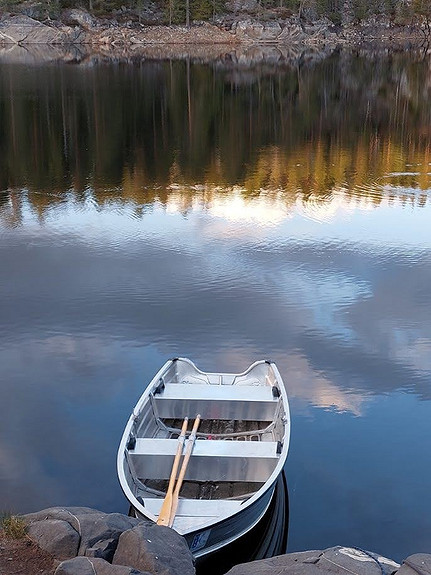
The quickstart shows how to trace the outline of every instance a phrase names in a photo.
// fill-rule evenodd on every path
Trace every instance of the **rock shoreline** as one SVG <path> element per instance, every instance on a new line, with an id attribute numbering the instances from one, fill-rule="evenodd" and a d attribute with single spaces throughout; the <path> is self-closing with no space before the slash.
<path id="1" fill-rule="evenodd" d="M 106 513 L 86 507 L 55 507 L 22 516 L 28 527 L 28 537 L 41 549 L 54 557 L 54 575 L 196 575 L 196 570 L 193 557 L 183 537 L 170 528 L 158 526 L 149 521 L 143 521 L 117 513 Z M 371 552 L 349 547 L 336 546 L 328 549 L 291 553 L 267 559 L 236 565 L 228 571 L 228 575 L 344 575 L 348 572 L 358 575 L 431 575 L 431 555 L 422 553 L 410 556 L 400 564 Z M 11 570 L 1 575 L 8 575 L 15 572 L 11 561 Z M 3 550 L 0 546 L 0 559 Z"/>
<path id="2" fill-rule="evenodd" d="M 392 26 L 385 20 L 374 20 L 355 25 L 351 23 L 335 26 L 327 18 L 315 22 L 304 23 L 296 17 L 268 19 L 264 20 L 249 14 L 239 14 L 221 19 L 214 23 L 202 22 L 195 22 L 188 28 L 184 26 L 146 25 L 130 20 L 121 23 L 114 19 L 97 19 L 84 10 L 71 9 L 64 12 L 58 20 L 50 20 L 42 22 L 24 14 L 3 14 L 0 18 L 0 45 L 28 45 L 32 44 L 57 45 L 80 45 L 112 47 L 186 45 L 227 45 L 231 46 L 264 44 L 285 46 L 318 47 L 355 46 L 372 43 L 376 45 L 396 48 L 410 46 L 417 47 L 423 44 L 424 36 L 420 26 Z"/>
<path id="3" fill-rule="evenodd" d="M 106 513 L 86 507 L 55 507 L 22 516 L 28 527 L 27 534 L 41 549 L 51 554 L 57 563 L 54 575 L 195 575 L 195 570 L 192 555 L 183 537 L 170 528 L 158 526 L 150 521 L 143 521 L 118 513 Z"/>

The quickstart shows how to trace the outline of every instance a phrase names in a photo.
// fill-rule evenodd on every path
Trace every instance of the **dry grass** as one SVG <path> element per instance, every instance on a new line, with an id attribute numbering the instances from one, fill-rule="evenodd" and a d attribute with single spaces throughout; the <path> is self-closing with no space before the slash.
<path id="1" fill-rule="evenodd" d="M 0 516 L 0 527 L 7 538 L 14 539 L 19 539 L 24 538 L 26 534 L 27 528 L 25 521 L 19 517 L 12 515 L 9 513 L 2 513 Z"/>

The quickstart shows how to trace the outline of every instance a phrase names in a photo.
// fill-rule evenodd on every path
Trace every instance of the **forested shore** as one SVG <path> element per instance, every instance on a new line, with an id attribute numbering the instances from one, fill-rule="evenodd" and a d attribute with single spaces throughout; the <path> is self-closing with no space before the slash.
<path id="1" fill-rule="evenodd" d="M 268 42 L 318 44 L 350 44 L 369 41 L 392 42 L 427 46 L 431 39 L 431 2 L 427 0 L 46 0 L 18 2 L 14 0 L 0 0 L 0 43 L 43 43 L 44 39 L 28 40 L 28 34 L 16 35 L 13 30 L 19 25 L 26 32 L 37 22 L 58 32 L 57 37 L 45 33 L 47 43 L 169 43 L 221 43 Z"/>

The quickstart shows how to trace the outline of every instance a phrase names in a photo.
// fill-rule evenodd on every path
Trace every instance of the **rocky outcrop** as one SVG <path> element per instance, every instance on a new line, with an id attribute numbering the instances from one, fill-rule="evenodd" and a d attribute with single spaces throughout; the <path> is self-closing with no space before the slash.
<path id="1" fill-rule="evenodd" d="M 240 21 L 236 24 L 235 31 L 236 38 L 246 41 L 273 42 L 277 40 L 282 32 L 282 28 L 279 22 L 273 21 L 263 23 L 256 21 L 251 20 L 247 21 Z"/>
<path id="2" fill-rule="evenodd" d="M 29 525 L 28 530 L 29 535 L 38 543 L 40 547 L 47 550 L 59 559 L 71 558 L 78 555 L 85 556 L 100 557 L 112 561 L 117 544 L 121 534 L 139 523 L 137 519 L 117 513 L 108 514 L 90 508 L 80 507 L 59 508 L 55 507 L 31 514 L 26 515 L 25 518 Z M 69 535 L 69 547 L 65 546 Z"/>
<path id="3" fill-rule="evenodd" d="M 337 546 L 321 551 L 309 551 L 289 554 L 235 566 L 226 575 L 345 575 L 349 572 L 358 575 L 393 575 L 398 572 L 400 565 L 392 560 L 382 557 L 377 554 L 353 548 Z M 407 573 L 401 575 L 412 575 Z"/>
<path id="4" fill-rule="evenodd" d="M 341 26 L 334 26 L 332 22 L 324 18 L 316 22 L 304 22 L 296 16 L 286 16 L 272 11 L 270 17 L 260 18 L 253 13 L 255 0 L 232 0 L 235 6 L 245 11 L 220 17 L 212 23 L 195 22 L 189 27 L 184 26 L 146 25 L 130 20 L 108 19 L 97 19 L 82 9 L 71 9 L 65 10 L 58 21 L 49 21 L 41 22 L 23 14 L 11 16 L 5 15 L 0 19 L 0 44 L 5 45 L 11 44 L 80 45 L 119 47 L 130 46 L 205 45 L 209 46 L 224 45 L 238 46 L 239 45 L 274 44 L 291 47 L 335 47 L 339 45 L 358 45 L 371 38 L 378 43 L 411 44 L 418 43 L 422 38 L 420 29 L 405 26 L 400 28 L 388 27 L 385 22 L 370 22 L 354 26 L 350 23 Z"/>
<path id="5" fill-rule="evenodd" d="M 25 15 L 14 15 L 0 20 L 0 43 L 9 44 L 64 44 L 78 42 L 82 39 L 82 30 L 72 28 L 59 23 L 48 25 L 38 21 Z"/>
<path id="6" fill-rule="evenodd" d="M 49 552 L 60 562 L 56 570 L 56 575 L 185 575 L 195 575 L 192 555 L 184 539 L 174 530 L 164 527 L 160 527 L 148 521 L 143 521 L 117 513 L 105 513 L 86 507 L 55 507 L 22 516 L 28 525 L 28 535 L 41 548 Z"/>
<path id="7" fill-rule="evenodd" d="M 85 30 L 89 30 L 94 29 L 97 25 L 97 19 L 85 10 L 74 8 L 76 9 L 68 9 L 63 12 L 61 20 L 65 24 L 69 26 L 79 26 Z"/>
<path id="8" fill-rule="evenodd" d="M 409 556 L 401 565 L 376 553 L 354 548 L 337 546 L 321 551 L 308 551 L 289 554 L 239 565 L 232 568 L 226 575 L 345 575 L 352 572 L 356 575 L 431 575 L 431 555 L 422 553 Z"/>
<path id="9" fill-rule="evenodd" d="M 51 554 L 56 558 L 62 560 L 72 558 L 78 555 L 78 551 L 80 542 L 80 535 L 69 522 L 58 519 L 48 519 L 41 521 L 37 521 L 29 525 L 28 530 L 28 534 L 30 538 L 37 542 L 40 547 Z"/>
<path id="10" fill-rule="evenodd" d="M 176 44 L 180 45 L 231 44 L 238 42 L 234 34 L 210 24 L 206 23 L 201 24 L 188 28 L 185 26 L 145 26 L 123 27 L 110 26 L 97 29 L 90 33 L 87 32 L 85 42 L 97 45 L 111 45 L 115 46 L 124 45 L 163 45 Z"/>
<path id="11" fill-rule="evenodd" d="M 397 575 L 431 575 L 431 554 L 418 553 L 410 556 L 403 561 L 401 568 L 397 571 Z"/>
<path id="12" fill-rule="evenodd" d="M 139 571 L 131 567 L 125 566 L 113 565 L 102 559 L 96 558 L 90 559 L 86 557 L 75 557 L 77 558 L 62 562 L 57 568 L 54 575 L 151 575 L 146 572 Z"/>
<path id="13" fill-rule="evenodd" d="M 28 534 L 39 546 L 53 554 L 58 560 L 55 575 L 195 575 L 193 558 L 184 538 L 172 529 L 156 525 L 149 521 L 142 521 L 117 513 L 107 514 L 87 507 L 55 507 L 23 516 L 28 526 Z M 328 549 L 291 553 L 257 561 L 236 565 L 225 575 L 345 575 L 350 572 L 359 575 L 431 575 L 431 554 L 416 554 L 405 559 L 401 565 L 376 553 L 349 547 L 336 546 Z"/>
<path id="14" fill-rule="evenodd" d="M 177 533 L 172 529 L 145 522 L 129 530 L 124 532 L 120 537 L 112 564 L 121 565 L 127 564 L 142 571 L 146 571 L 160 575 L 194 575 L 194 568 L 190 561 L 190 552 L 185 540 L 179 538 Z"/>

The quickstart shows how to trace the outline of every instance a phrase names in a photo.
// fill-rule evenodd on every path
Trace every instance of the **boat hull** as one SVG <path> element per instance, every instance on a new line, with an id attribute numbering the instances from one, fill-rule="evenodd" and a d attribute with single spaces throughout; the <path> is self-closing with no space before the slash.
<path id="1" fill-rule="evenodd" d="M 275 486 L 271 486 L 263 495 L 250 506 L 235 514 L 202 529 L 197 529 L 183 535 L 194 557 L 197 558 L 210 555 L 229 545 L 245 535 L 259 523 L 267 511 L 274 495 Z M 148 519 L 147 515 L 140 512 L 140 510 L 131 506 L 133 516 L 142 519 Z"/>
<path id="2" fill-rule="evenodd" d="M 290 419 L 287 395 L 280 375 L 275 365 L 268 361 L 258 361 L 241 374 L 218 374 L 201 372 L 190 360 L 182 358 L 168 361 L 153 379 L 133 410 L 120 444 L 117 463 L 120 484 L 131 505 L 134 516 L 157 522 L 167 487 L 167 481 L 178 444 L 178 429 L 183 418 L 202 419 L 191 457 L 172 527 L 185 538 L 196 560 L 216 554 L 244 537 L 266 518 L 280 492 L 280 480 L 287 454 L 290 435 Z"/>
<path id="3" fill-rule="evenodd" d="M 265 513 L 256 525 L 246 533 L 230 543 L 214 551 L 205 553 L 196 558 L 196 567 L 197 575 L 218 575 L 226 573 L 235 565 L 272 557 L 286 553 L 287 547 L 289 516 L 289 508 L 287 484 L 284 472 L 282 472 L 276 482 L 270 504 Z"/>

